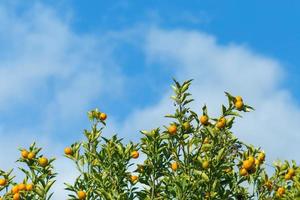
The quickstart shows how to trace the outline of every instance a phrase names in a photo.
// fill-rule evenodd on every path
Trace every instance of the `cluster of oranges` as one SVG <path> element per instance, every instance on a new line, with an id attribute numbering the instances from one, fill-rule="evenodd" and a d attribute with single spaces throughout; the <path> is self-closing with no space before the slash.
<path id="1" fill-rule="evenodd" d="M 20 193 L 23 192 L 29 192 L 33 190 L 33 184 L 30 184 L 21 183 L 14 185 L 11 190 L 11 195 L 12 193 L 13 200 L 19 200 L 21 196 Z M 2 187 L 6 185 L 7 184 L 7 180 L 2 178 L 1 180 L 0 178 L 0 186 Z M 1 200 L 2 200 L 1 196 L 0 199 Z"/>
<path id="2" fill-rule="evenodd" d="M 260 152 L 257 158 L 252 157 L 254 156 L 249 156 L 247 159 L 243 161 L 242 166 L 240 169 L 240 175 L 242 176 L 246 176 L 250 174 L 255 172 L 256 170 L 256 166 L 258 166 L 262 163 L 264 162 L 265 158 L 265 154 L 262 152 Z"/>
<path id="3" fill-rule="evenodd" d="M 23 159 L 33 160 L 36 156 L 35 152 L 29 152 L 25 149 L 21 151 L 21 155 Z M 43 167 L 46 167 L 48 164 L 48 159 L 45 157 L 40 157 L 38 160 L 39 165 Z"/>

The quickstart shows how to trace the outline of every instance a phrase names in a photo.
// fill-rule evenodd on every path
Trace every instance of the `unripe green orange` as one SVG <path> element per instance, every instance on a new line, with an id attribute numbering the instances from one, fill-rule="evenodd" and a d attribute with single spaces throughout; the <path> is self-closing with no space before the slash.
<path id="1" fill-rule="evenodd" d="M 190 123 L 189 122 L 185 122 L 184 121 L 183 126 L 185 130 L 189 130 L 190 128 Z"/>
<path id="2" fill-rule="evenodd" d="M 202 168 L 204 169 L 208 169 L 209 167 L 209 161 L 204 161 L 202 164 Z"/>

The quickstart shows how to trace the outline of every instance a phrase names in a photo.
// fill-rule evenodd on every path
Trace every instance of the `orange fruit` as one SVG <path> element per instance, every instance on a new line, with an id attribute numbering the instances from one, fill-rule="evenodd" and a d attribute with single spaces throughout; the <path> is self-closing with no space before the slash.
<path id="1" fill-rule="evenodd" d="M 216 124 L 216 127 L 219 129 L 221 129 L 225 127 L 226 125 L 226 119 L 227 118 L 224 117 L 220 118 Z"/>
<path id="2" fill-rule="evenodd" d="M 19 200 L 20 198 L 20 194 L 19 193 L 15 193 L 13 196 L 13 200 Z"/>
<path id="3" fill-rule="evenodd" d="M 178 165 L 177 162 L 173 162 L 171 165 L 171 169 L 174 171 L 176 171 L 178 169 Z"/>
<path id="4" fill-rule="evenodd" d="M 137 159 L 139 156 L 139 152 L 138 151 L 134 151 L 131 153 L 131 157 L 135 159 Z"/>
<path id="5" fill-rule="evenodd" d="M 288 169 L 288 174 L 290 174 L 292 176 L 296 175 L 295 174 L 295 170 L 293 168 L 289 168 L 291 169 Z"/>
<path id="6" fill-rule="evenodd" d="M 0 181 L 0 186 L 5 186 L 7 182 L 7 180 L 3 178 L 1 178 Z"/>
<path id="7" fill-rule="evenodd" d="M 86 198 L 86 192 L 82 191 L 78 191 L 77 194 L 79 200 L 82 200 Z"/>
<path id="8" fill-rule="evenodd" d="M 285 193 L 285 188 L 283 187 L 279 187 L 277 191 L 277 195 L 280 197 L 282 197 Z"/>
<path id="9" fill-rule="evenodd" d="M 11 191 L 12 191 L 13 194 L 15 194 L 19 192 L 19 190 L 18 185 L 14 185 L 16 186 L 13 186 Z"/>
<path id="10" fill-rule="evenodd" d="M 18 185 L 18 189 L 19 191 L 26 190 L 26 185 L 24 183 L 21 183 Z"/>
<path id="11" fill-rule="evenodd" d="M 32 191 L 33 187 L 33 184 L 27 184 L 26 187 L 27 192 L 28 191 Z"/>
<path id="12" fill-rule="evenodd" d="M 247 176 L 248 175 L 248 171 L 244 168 L 241 168 L 240 171 L 240 175 L 243 176 Z"/>
<path id="13" fill-rule="evenodd" d="M 170 126 L 169 126 L 168 130 L 169 134 L 174 135 L 176 134 L 177 130 L 177 126 L 176 125 L 172 125 Z"/>
<path id="14" fill-rule="evenodd" d="M 130 179 L 132 183 L 136 183 L 138 180 L 138 176 L 134 175 L 132 175 L 131 174 Z"/>
<path id="15" fill-rule="evenodd" d="M 284 175 L 286 176 L 284 177 L 286 181 L 291 180 L 292 179 L 292 175 L 288 173 Z"/>
<path id="16" fill-rule="evenodd" d="M 67 155 L 72 155 L 73 153 L 72 148 L 71 147 L 67 147 L 64 149 L 64 153 Z"/>
<path id="17" fill-rule="evenodd" d="M 244 106 L 244 103 L 241 101 L 236 101 L 235 104 L 236 109 L 238 110 L 242 110 Z"/>
<path id="18" fill-rule="evenodd" d="M 209 167 L 209 161 L 204 161 L 202 164 L 202 168 L 204 169 L 208 169 Z"/>
<path id="19" fill-rule="evenodd" d="M 252 164 L 252 166 L 255 162 L 255 158 L 253 156 L 249 156 L 248 159 Z"/>
<path id="20" fill-rule="evenodd" d="M 99 119 L 103 121 L 106 120 L 107 116 L 106 113 L 100 113 L 99 115 Z"/>
<path id="21" fill-rule="evenodd" d="M 24 150 L 21 151 L 21 155 L 24 159 L 28 158 L 29 151 L 28 153 L 28 151 L 24 149 Z"/>
<path id="22" fill-rule="evenodd" d="M 202 125 L 208 125 L 209 119 L 207 115 L 203 115 L 200 117 L 200 121 Z"/>
<path id="23" fill-rule="evenodd" d="M 40 166 L 44 167 L 48 165 L 48 159 L 44 157 L 40 157 L 42 158 L 39 158 L 38 162 Z"/>
<path id="24" fill-rule="evenodd" d="M 33 152 L 29 152 L 28 156 L 27 157 L 28 159 L 32 159 L 35 158 L 35 153 Z"/>
<path id="25" fill-rule="evenodd" d="M 243 101 L 243 100 L 241 96 L 236 96 L 235 99 L 237 101 Z"/>
<path id="26" fill-rule="evenodd" d="M 252 162 L 249 160 L 244 160 L 243 163 L 242 167 L 247 170 L 250 170 L 253 166 L 253 162 Z"/>

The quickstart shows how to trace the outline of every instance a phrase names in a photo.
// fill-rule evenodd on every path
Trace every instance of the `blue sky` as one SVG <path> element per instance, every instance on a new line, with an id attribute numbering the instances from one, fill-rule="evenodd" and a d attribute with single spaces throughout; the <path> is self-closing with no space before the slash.
<path id="1" fill-rule="evenodd" d="M 140 129 L 150 129 L 170 122 L 163 115 L 172 111 L 170 96 L 170 86 L 173 77 L 183 80 L 195 78 L 192 89 L 196 101 L 192 107 L 199 112 L 204 102 L 208 104 L 211 114 L 219 115 L 219 104 L 227 102 L 222 91 L 227 91 L 244 97 L 245 101 L 255 107 L 256 111 L 247 115 L 236 123 L 235 132 L 243 140 L 263 147 L 267 153 L 269 161 L 277 158 L 300 159 L 296 152 L 300 139 L 297 132 L 300 115 L 300 99 L 299 84 L 300 72 L 298 54 L 300 50 L 300 29 L 297 23 L 300 17 L 298 10 L 300 3 L 294 0 L 284 4 L 279 1 L 254 1 L 247 3 L 240 1 L 174 1 L 170 4 L 166 1 L 109 1 L 92 0 L 88 1 L 35 1 L 27 2 L 14 0 L 0 2 L 0 126 L 1 144 L 5 149 L 0 156 L 0 168 L 10 168 L 18 154 L 17 147 L 36 141 L 43 147 L 49 156 L 61 155 L 63 147 L 82 138 L 82 130 L 89 125 L 86 115 L 87 110 L 97 107 L 108 113 L 108 127 L 104 134 L 108 136 L 116 132 L 127 140 L 137 140 Z M 59 177 L 59 183 L 70 181 L 75 175 L 65 169 L 71 165 L 64 159 L 59 156 L 57 167 L 59 172 L 64 175 Z M 62 190 L 55 199 L 63 199 L 65 195 Z M 10 155 L 8 160 L 4 155 Z"/>

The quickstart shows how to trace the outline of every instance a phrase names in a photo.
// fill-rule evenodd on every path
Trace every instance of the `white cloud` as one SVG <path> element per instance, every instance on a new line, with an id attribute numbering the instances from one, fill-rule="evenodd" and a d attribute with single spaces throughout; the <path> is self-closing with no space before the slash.
<path id="1" fill-rule="evenodd" d="M 19 113 L 14 115 L 18 121 L 24 118 L 36 118 L 36 124 L 9 127 L 5 122 L 1 122 L 0 138 L 2 138 L 0 145 L 4 149 L 1 153 L 1 168 L 8 169 L 14 166 L 14 161 L 19 155 L 17 147 L 27 147 L 33 140 L 45 149 L 46 155 L 58 157 L 55 166 L 59 173 L 54 195 L 54 199 L 66 199 L 66 193 L 63 189 L 63 182 L 72 182 L 77 174 L 73 165 L 71 170 L 71 162 L 62 158 L 63 149 L 67 141 L 61 140 L 61 135 L 57 135 L 61 128 L 70 127 L 87 118 L 84 114 L 90 107 L 91 102 L 98 100 L 99 96 L 103 96 L 114 91 L 114 96 L 119 96 L 122 92 L 123 77 L 118 70 L 119 66 L 110 58 L 111 49 L 108 44 L 104 44 L 101 38 L 96 35 L 77 34 L 70 27 L 68 20 L 60 16 L 52 9 L 37 3 L 29 5 L 26 9 L 19 12 L 16 4 L 0 4 L 0 40 L 1 44 L 0 53 L 0 112 L 5 113 Z M 37 113 L 27 112 L 37 106 L 43 108 Z M 14 105 L 23 105 L 25 112 L 15 110 Z M 78 131 L 78 138 L 83 137 Z M 65 133 L 65 137 L 72 133 Z M 106 88 L 108 83 L 110 87 Z"/>
<path id="2" fill-rule="evenodd" d="M 231 92 L 234 95 L 242 95 L 247 104 L 254 106 L 256 110 L 251 113 L 245 113 L 243 119 L 237 119 L 234 130 L 238 136 L 244 141 L 261 147 L 266 150 L 268 157 L 268 163 L 277 158 L 299 160 L 300 156 L 297 152 L 297 147 L 300 140 L 300 135 L 296 132 L 298 125 L 297 121 L 300 116 L 300 109 L 288 90 L 281 87 L 280 84 L 284 79 L 284 66 L 274 58 L 270 58 L 259 54 L 252 51 L 244 45 L 232 44 L 220 45 L 213 36 L 204 33 L 200 31 L 168 30 L 157 28 L 150 28 L 146 35 L 145 53 L 150 64 L 158 64 L 172 68 L 178 80 L 194 79 L 191 89 L 194 97 L 196 100 L 192 106 L 199 114 L 201 111 L 201 107 L 206 103 L 209 109 L 209 113 L 215 116 L 219 115 L 221 109 L 219 105 L 228 103 L 223 91 Z M 162 119 L 161 116 L 173 111 L 168 93 L 161 98 L 160 102 L 155 105 L 140 109 L 132 113 L 124 124 L 124 132 L 130 133 L 137 130 L 141 130 L 147 128 L 160 126 L 170 120 Z"/>

